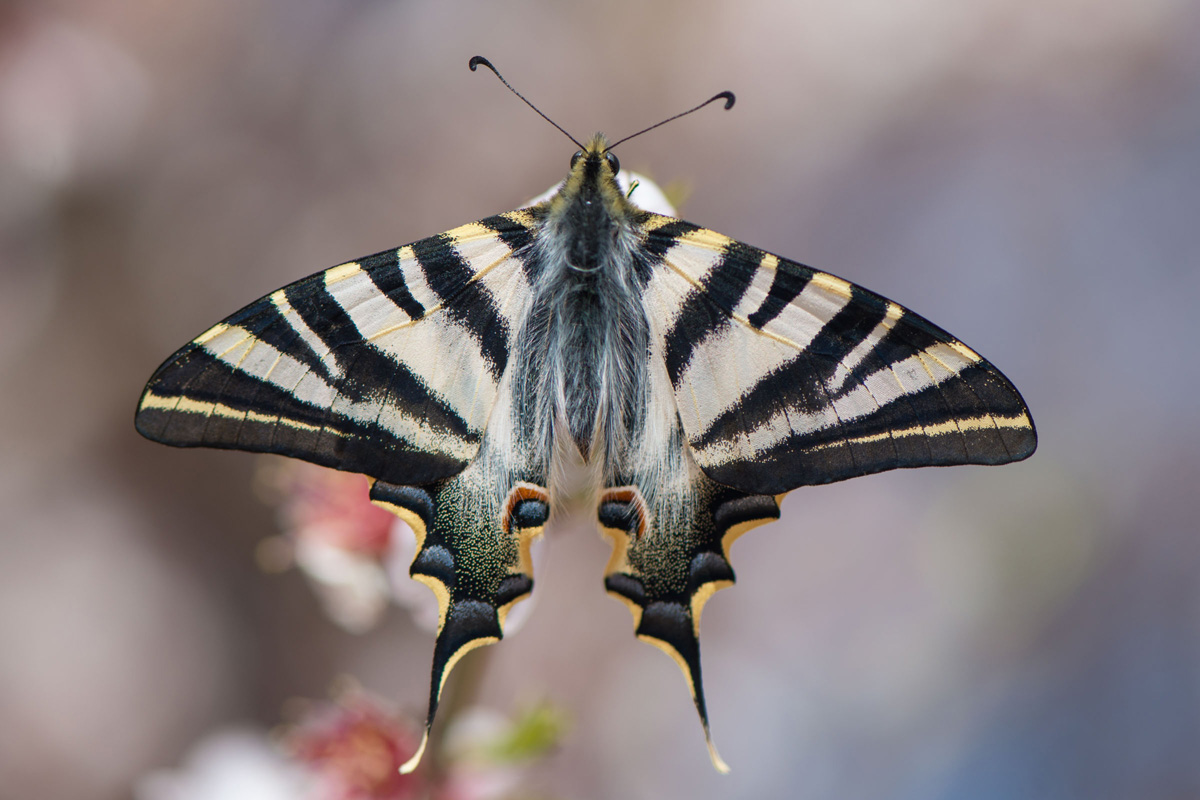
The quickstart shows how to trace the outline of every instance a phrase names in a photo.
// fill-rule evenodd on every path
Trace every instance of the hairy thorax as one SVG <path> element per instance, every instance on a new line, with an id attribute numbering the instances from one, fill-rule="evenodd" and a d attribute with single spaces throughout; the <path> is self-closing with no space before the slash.
<path id="1" fill-rule="evenodd" d="M 524 342 L 528 357 L 518 360 L 528 370 L 516 388 L 526 402 L 516 402 L 515 408 L 528 408 L 518 425 L 529 438 L 533 453 L 552 455 L 552 474 L 560 474 L 572 462 L 585 466 L 591 482 L 606 481 L 619 472 L 644 420 L 649 327 L 635 277 L 631 272 L 629 252 L 639 239 L 629 220 L 613 212 L 612 206 L 598 193 L 586 187 L 549 213 L 545 234 L 538 243 L 540 270 L 534 281 L 534 294 Z"/>

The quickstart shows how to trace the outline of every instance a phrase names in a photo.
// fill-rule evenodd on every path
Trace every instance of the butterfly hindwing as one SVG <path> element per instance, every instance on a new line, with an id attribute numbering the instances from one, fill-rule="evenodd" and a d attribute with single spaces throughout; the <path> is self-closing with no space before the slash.
<path id="1" fill-rule="evenodd" d="M 523 259 L 533 237 L 527 212 L 512 212 L 318 273 L 264 297 L 197 337 L 161 366 L 146 386 L 136 418 L 138 430 L 149 438 L 173 445 L 220 447 L 282 454 L 400 484 L 422 484 L 461 472 L 478 450 L 529 294 Z"/>
<path id="2" fill-rule="evenodd" d="M 802 485 L 819 484 L 900 467 L 977 463 L 996 464 L 1022 459 L 1032 453 L 1037 439 L 1022 398 L 998 370 L 957 339 L 897 304 L 843 280 L 737 242 L 711 231 L 672 222 L 651 229 L 647 244 L 662 254 L 647 285 L 646 306 L 656 333 L 657 356 L 665 361 L 684 432 L 697 464 L 715 481 L 749 493 L 778 494 Z"/>
<path id="3" fill-rule="evenodd" d="M 533 578 L 530 548 L 549 517 L 549 497 L 545 488 L 532 483 L 518 481 L 499 504 L 493 503 L 495 475 L 488 469 L 487 458 L 479 458 L 457 476 L 426 486 L 398 486 L 378 481 L 372 485 L 371 500 L 401 517 L 414 531 L 418 543 L 409 574 L 432 589 L 439 603 L 439 625 L 433 660 L 430 693 L 424 738 L 418 751 L 401 771 L 410 771 L 420 761 L 446 679 L 458 660 L 472 649 L 499 641 L 503 636 L 505 619 L 510 609 L 533 590 Z"/>
<path id="4" fill-rule="evenodd" d="M 614 546 L 606 569 L 605 584 L 607 591 L 624 602 L 633 614 L 636 637 L 656 646 L 676 661 L 682 671 L 699 714 L 714 767 L 723 772 L 728 770 L 712 743 L 702 682 L 699 641 L 700 617 L 705 604 L 715 591 L 733 584 L 735 577 L 729 558 L 730 544 L 749 529 L 779 518 L 778 501 L 772 496 L 749 495 L 713 482 L 692 464 L 691 489 L 682 496 L 658 503 L 652 491 L 649 500 L 637 485 L 610 488 L 601 495 L 598 512 L 601 530 Z"/>

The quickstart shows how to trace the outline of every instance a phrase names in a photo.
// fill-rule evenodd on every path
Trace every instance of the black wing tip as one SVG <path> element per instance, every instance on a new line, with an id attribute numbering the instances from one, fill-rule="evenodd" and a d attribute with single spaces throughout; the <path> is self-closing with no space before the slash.
<path id="1" fill-rule="evenodd" d="M 154 434 L 149 429 L 149 414 L 142 408 L 146 395 L 144 391 L 135 411 L 133 423 L 135 430 L 144 438 L 154 441 L 158 441 Z"/>
<path id="2" fill-rule="evenodd" d="M 166 435 L 170 422 L 170 411 L 164 408 L 147 406 L 147 402 L 153 394 L 154 383 L 153 379 L 146 386 L 139 398 L 133 421 L 135 430 L 145 439 L 161 444 L 179 447 L 194 446 L 199 443 L 188 441 L 174 441 Z"/>
<path id="3" fill-rule="evenodd" d="M 1016 430 L 1016 442 L 1005 441 L 1008 457 L 994 462 L 996 464 L 1014 463 L 1026 460 L 1036 452 L 1039 443 L 1038 435 L 1031 416 L 1026 412 L 1025 417 L 1028 424 L 1027 428 Z"/>

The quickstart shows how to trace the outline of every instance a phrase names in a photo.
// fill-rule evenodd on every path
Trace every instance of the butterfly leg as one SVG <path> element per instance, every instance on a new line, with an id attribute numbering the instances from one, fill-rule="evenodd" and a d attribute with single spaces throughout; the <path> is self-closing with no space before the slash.
<path id="1" fill-rule="evenodd" d="M 606 569 L 606 590 L 627 604 L 633 615 L 636 636 L 666 652 L 680 666 L 698 711 L 712 762 L 719 772 L 729 771 L 712 744 L 702 684 L 699 645 L 700 616 L 704 605 L 714 592 L 733 584 L 735 577 L 727 555 L 732 541 L 750 528 L 779 518 L 778 501 L 772 496 L 744 494 L 697 475 L 692 496 L 683 502 L 659 502 L 659 508 L 650 508 L 637 486 L 611 488 L 602 495 L 598 513 L 602 532 L 612 541 L 614 549 Z"/>
<path id="2" fill-rule="evenodd" d="M 417 549 L 409 574 L 432 589 L 439 603 L 439 627 L 434 651 L 429 704 L 424 735 L 418 752 L 401 768 L 402 773 L 414 770 L 423 754 L 447 676 L 459 659 L 472 649 L 501 640 L 507 612 L 519 601 L 529 595 L 533 585 L 530 545 L 541 532 L 549 514 L 548 495 L 543 488 L 530 483 L 517 483 L 496 510 L 490 491 L 479 491 L 470 469 L 453 478 L 425 486 L 399 486 L 378 481 L 372 486 L 371 500 L 405 519 L 417 536 Z"/>

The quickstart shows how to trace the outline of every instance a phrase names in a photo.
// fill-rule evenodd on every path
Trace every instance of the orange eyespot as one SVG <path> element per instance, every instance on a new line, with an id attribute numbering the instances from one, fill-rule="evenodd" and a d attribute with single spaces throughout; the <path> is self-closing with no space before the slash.
<path id="1" fill-rule="evenodd" d="M 601 495 L 598 512 L 601 524 L 605 527 L 623 530 L 640 539 L 646 532 L 649 522 L 649 512 L 644 498 L 637 486 L 610 488 Z"/>
<path id="2" fill-rule="evenodd" d="M 506 500 L 502 523 L 504 533 L 510 533 L 514 527 L 518 530 L 541 527 L 549 518 L 549 494 L 541 487 L 527 483 L 518 483 L 510 492 Z"/>

